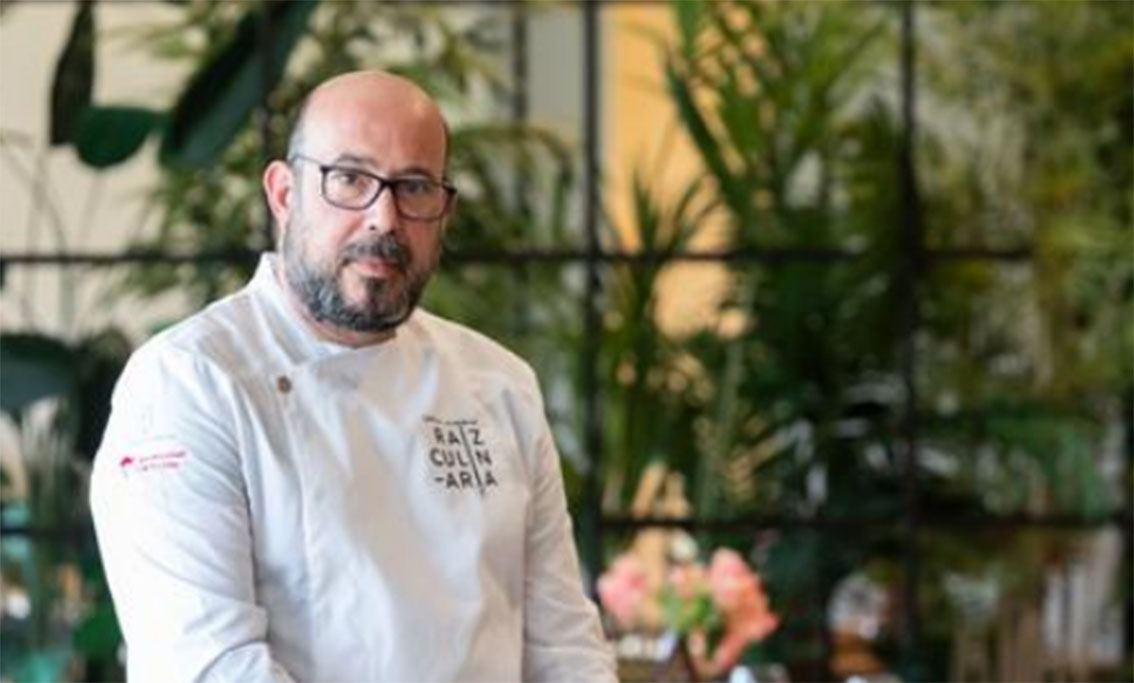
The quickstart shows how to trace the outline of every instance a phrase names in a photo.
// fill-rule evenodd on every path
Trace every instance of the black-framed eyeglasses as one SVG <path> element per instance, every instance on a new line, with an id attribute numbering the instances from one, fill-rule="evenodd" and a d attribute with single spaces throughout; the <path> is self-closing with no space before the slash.
<path id="1" fill-rule="evenodd" d="M 426 177 L 413 176 L 388 178 L 353 167 L 325 164 L 315 159 L 299 154 L 289 156 L 289 162 L 306 161 L 316 165 L 321 173 L 321 194 L 328 203 L 339 208 L 354 210 L 364 210 L 376 201 L 385 188 L 390 187 L 396 212 L 404 218 L 416 220 L 435 220 L 444 215 L 457 192 L 456 188 L 447 181 L 438 182 Z"/>

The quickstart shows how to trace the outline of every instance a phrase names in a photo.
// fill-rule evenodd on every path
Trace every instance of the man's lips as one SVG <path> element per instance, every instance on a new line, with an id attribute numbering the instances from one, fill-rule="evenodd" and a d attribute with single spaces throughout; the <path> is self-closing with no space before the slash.
<path id="1" fill-rule="evenodd" d="M 347 265 L 363 276 L 373 278 L 386 278 L 392 275 L 402 273 L 402 268 L 397 262 L 376 257 L 363 257 L 350 260 Z"/>

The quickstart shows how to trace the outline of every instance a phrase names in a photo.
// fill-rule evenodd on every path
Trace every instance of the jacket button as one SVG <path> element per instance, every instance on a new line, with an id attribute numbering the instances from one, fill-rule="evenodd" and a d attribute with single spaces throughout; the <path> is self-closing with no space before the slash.
<path id="1" fill-rule="evenodd" d="M 292 387 L 291 381 L 285 376 L 282 375 L 277 378 L 276 383 L 277 388 L 279 392 L 284 393 L 289 393 Z"/>

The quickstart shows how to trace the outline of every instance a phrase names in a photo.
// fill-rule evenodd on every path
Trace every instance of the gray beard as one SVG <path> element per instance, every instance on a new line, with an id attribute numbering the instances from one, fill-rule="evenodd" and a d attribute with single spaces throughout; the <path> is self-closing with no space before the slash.
<path id="1" fill-rule="evenodd" d="M 285 235 L 283 255 L 287 280 L 294 293 L 316 321 L 357 332 L 382 332 L 392 330 L 406 321 L 413 312 L 436 265 L 436 260 L 422 273 L 411 270 L 409 255 L 389 232 L 370 242 L 352 244 L 345 249 L 339 264 L 328 272 L 315 267 L 303 257 L 302 249 L 297 243 L 297 232 L 292 225 Z M 387 281 L 372 279 L 365 282 L 366 304 L 352 305 L 345 300 L 338 279 L 340 268 L 352 259 L 364 256 L 380 257 L 396 265 L 406 279 L 401 289 Z"/>

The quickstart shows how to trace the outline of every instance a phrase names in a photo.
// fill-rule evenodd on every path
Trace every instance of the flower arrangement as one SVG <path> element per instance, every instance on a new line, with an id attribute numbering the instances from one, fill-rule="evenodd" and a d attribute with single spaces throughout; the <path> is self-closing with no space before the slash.
<path id="1" fill-rule="evenodd" d="M 699 562 L 691 560 L 674 563 L 661 581 L 651 580 L 649 569 L 636 554 L 625 553 L 617 557 L 598 583 L 600 601 L 617 626 L 624 630 L 655 630 L 660 626 L 673 630 L 685 638 L 688 653 L 697 676 L 704 678 L 719 678 L 737 663 L 749 645 L 763 641 L 778 625 L 778 617 L 770 609 L 759 575 L 753 571 L 739 554 L 729 549 L 718 549 L 713 554 L 707 569 Z"/>

